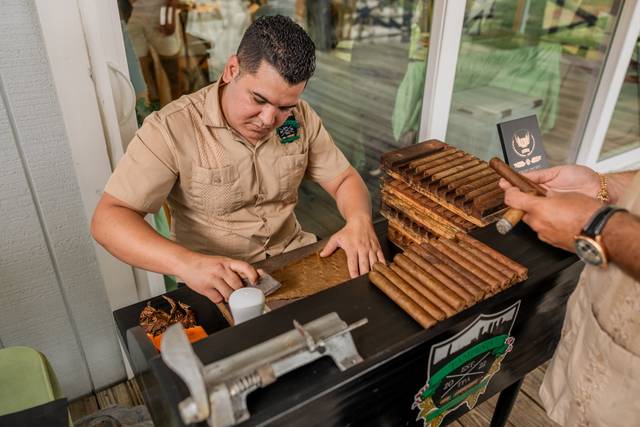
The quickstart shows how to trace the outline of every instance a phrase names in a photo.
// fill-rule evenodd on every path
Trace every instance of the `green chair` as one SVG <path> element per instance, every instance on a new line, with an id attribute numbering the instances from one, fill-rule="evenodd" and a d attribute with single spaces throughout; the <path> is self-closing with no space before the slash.
<path id="1" fill-rule="evenodd" d="M 22 411 L 52 402 L 63 397 L 59 384 L 54 373 L 45 356 L 32 348 L 18 346 L 0 349 L 0 416 Z M 73 425 L 69 416 L 69 426 Z"/>

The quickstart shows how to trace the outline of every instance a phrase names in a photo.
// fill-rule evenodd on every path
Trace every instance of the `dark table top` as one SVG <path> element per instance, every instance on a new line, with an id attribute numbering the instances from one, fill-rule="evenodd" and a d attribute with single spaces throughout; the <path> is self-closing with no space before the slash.
<path id="1" fill-rule="evenodd" d="M 575 256 L 539 241 L 533 232 L 525 225 L 521 224 L 510 234 L 502 236 L 491 226 L 472 231 L 473 236 L 530 269 L 528 279 L 426 330 L 414 321 L 375 287 L 370 284 L 366 275 L 285 306 L 235 327 L 227 327 L 214 305 L 185 287 L 172 294 L 185 302 L 199 306 L 198 317 L 210 336 L 206 339 L 194 344 L 194 351 L 204 364 L 212 363 L 292 329 L 293 318 L 304 324 L 333 311 L 348 323 L 367 317 L 369 323 L 351 333 L 364 362 L 342 373 L 328 358 L 322 359 L 288 374 L 265 389 L 259 389 L 249 395 L 249 407 L 252 414 L 251 422 L 265 421 L 273 414 L 283 414 L 302 402 L 318 398 L 328 391 L 341 386 L 387 362 L 431 341 L 451 336 L 463 329 L 480 313 L 499 307 L 507 302 L 541 296 L 524 315 L 534 317 L 553 305 L 554 310 L 549 313 L 549 323 L 559 330 L 564 314 L 564 301 L 573 287 L 568 284 L 554 294 L 553 289 L 559 283 L 574 283 L 580 269 Z M 150 364 L 167 399 L 175 404 L 187 395 L 186 388 L 158 357 L 150 359 Z M 320 243 L 265 260 L 258 265 L 268 271 L 272 271 L 319 249 L 325 243 Z M 123 338 L 127 329 L 137 324 L 137 317 L 145 301 L 114 313 Z M 386 240 L 386 222 L 375 224 L 387 259 L 397 250 Z M 557 341 L 551 344 L 541 331 L 539 345 L 546 345 L 545 360 L 549 357 Z M 530 328 L 545 328 L 536 324 Z"/>
<path id="2" fill-rule="evenodd" d="M 69 421 L 68 402 L 66 398 L 60 398 L 40 405 L 17 412 L 0 416 L 0 426 L 23 427 L 43 426 L 54 427 L 69 427 Z"/>
<path id="3" fill-rule="evenodd" d="M 423 329 L 375 287 L 371 285 L 366 275 L 357 278 L 340 285 L 273 311 L 253 320 L 231 328 L 227 328 L 216 333 L 214 338 L 196 344 L 196 352 L 202 354 L 204 364 L 231 355 L 243 349 L 291 329 L 293 319 L 305 323 L 333 311 L 349 324 L 367 316 L 369 324 L 353 332 L 359 350 L 365 358 L 370 358 L 392 347 L 418 337 L 433 336 L 457 323 L 460 318 L 473 316 L 474 311 L 479 311 L 484 304 L 537 292 L 542 280 L 552 272 L 563 270 L 576 262 L 578 257 L 539 241 L 528 227 L 520 226 L 512 233 L 506 236 L 499 235 L 494 227 L 490 226 L 470 234 L 497 250 L 529 268 L 529 277 L 526 281 L 488 299 L 440 323 L 428 330 Z M 319 242 L 304 248 L 266 260 L 256 265 L 272 271 L 319 249 L 325 242 Z M 394 249 L 386 239 L 386 223 L 382 222 L 377 225 L 385 254 L 389 260 Z M 215 345 L 224 340 L 225 346 Z"/>

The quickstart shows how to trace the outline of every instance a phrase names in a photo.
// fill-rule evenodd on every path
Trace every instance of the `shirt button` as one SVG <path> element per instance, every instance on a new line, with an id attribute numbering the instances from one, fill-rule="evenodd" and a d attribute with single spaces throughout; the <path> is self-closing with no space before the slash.
<path id="1" fill-rule="evenodd" d="M 268 220 L 264 217 L 260 217 L 261 221 L 264 223 L 268 222 L 266 221 Z"/>
<path id="2" fill-rule="evenodd" d="M 259 193 L 256 197 L 256 201 L 259 203 L 262 203 L 264 200 L 264 195 L 260 194 Z"/>

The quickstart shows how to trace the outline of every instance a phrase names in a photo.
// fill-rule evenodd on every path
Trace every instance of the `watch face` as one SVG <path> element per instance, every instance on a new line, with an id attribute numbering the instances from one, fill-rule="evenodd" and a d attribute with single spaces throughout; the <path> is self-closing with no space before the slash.
<path id="1" fill-rule="evenodd" d="M 585 262 L 592 265 L 601 265 L 604 261 L 603 257 L 602 250 L 595 242 L 590 239 L 582 238 L 577 238 L 575 242 L 576 254 Z"/>

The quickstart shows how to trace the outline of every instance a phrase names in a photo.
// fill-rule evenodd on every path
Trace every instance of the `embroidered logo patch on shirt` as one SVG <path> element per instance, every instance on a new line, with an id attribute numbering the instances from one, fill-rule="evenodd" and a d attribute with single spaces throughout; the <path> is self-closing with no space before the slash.
<path id="1" fill-rule="evenodd" d="M 300 126 L 299 124 L 293 115 L 290 115 L 281 126 L 276 129 L 276 131 L 280 139 L 280 144 L 287 144 L 292 142 L 300 138 L 298 131 Z"/>

